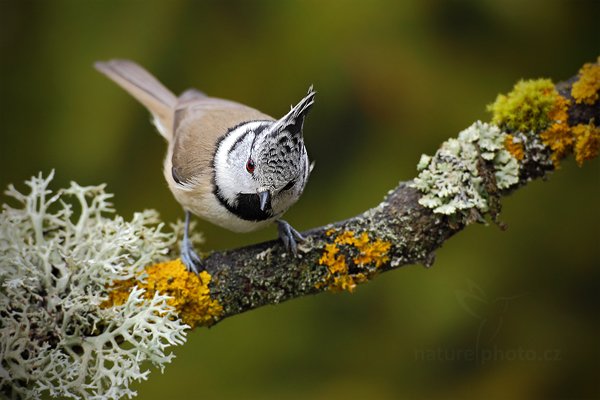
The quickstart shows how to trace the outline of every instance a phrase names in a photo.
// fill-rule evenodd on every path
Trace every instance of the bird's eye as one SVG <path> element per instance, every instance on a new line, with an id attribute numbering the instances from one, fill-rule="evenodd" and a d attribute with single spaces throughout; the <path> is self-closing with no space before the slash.
<path id="1" fill-rule="evenodd" d="M 248 172 L 252 174 L 253 173 L 255 169 L 255 165 L 252 159 L 248 159 L 247 163 L 246 164 L 246 168 Z"/>

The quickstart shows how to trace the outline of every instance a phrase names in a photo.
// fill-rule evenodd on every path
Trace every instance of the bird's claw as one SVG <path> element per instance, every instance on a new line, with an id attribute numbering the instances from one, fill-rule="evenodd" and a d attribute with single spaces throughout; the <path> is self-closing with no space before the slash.
<path id="1" fill-rule="evenodd" d="M 297 241 L 301 242 L 305 240 L 305 238 L 287 222 L 284 220 L 277 220 L 279 236 L 283 243 L 286 250 L 291 251 L 294 256 L 298 255 L 297 254 Z"/>
<path id="2" fill-rule="evenodd" d="M 190 212 L 186 210 L 185 215 L 184 234 L 181 246 L 181 259 L 188 271 L 194 272 L 197 274 L 204 269 L 202 266 L 201 257 L 194 251 L 192 243 L 189 237 Z"/>
<path id="3" fill-rule="evenodd" d="M 181 247 L 181 259 L 184 264 L 188 270 L 197 274 L 203 270 L 200 256 L 194 251 L 192 244 L 187 238 L 184 238 Z"/>

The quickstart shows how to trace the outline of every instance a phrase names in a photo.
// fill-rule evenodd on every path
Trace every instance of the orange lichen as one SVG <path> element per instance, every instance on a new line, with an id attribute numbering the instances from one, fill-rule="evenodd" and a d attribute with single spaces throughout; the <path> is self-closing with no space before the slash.
<path id="1" fill-rule="evenodd" d="M 579 166 L 582 166 L 583 162 L 594 158 L 599 155 L 600 147 L 600 128 L 595 126 L 592 122 L 588 125 L 582 124 L 577 125 L 572 128 L 575 143 L 574 148 L 575 159 Z"/>
<path id="2" fill-rule="evenodd" d="M 367 242 L 368 242 L 369 238 L 367 233 L 365 231 L 358 239 L 355 235 L 353 231 L 345 231 L 338 235 L 335 239 L 335 243 L 338 244 L 349 245 L 358 247 L 362 245 Z"/>
<path id="3" fill-rule="evenodd" d="M 100 304 L 100 308 L 107 308 L 124 304 L 127 300 L 132 289 L 135 285 L 136 281 L 133 279 L 126 280 L 120 281 L 115 281 L 110 289 L 107 300 Z"/>
<path id="4" fill-rule="evenodd" d="M 376 268 L 377 268 L 389 261 L 389 256 L 386 255 L 391 247 L 391 243 L 378 239 L 374 241 L 370 241 L 368 233 L 364 232 L 357 237 L 355 236 L 353 231 L 345 231 L 335 238 L 335 243 L 353 246 L 359 251 L 359 254 L 353 258 L 354 263 L 358 265 L 364 265 L 374 263 Z"/>
<path id="5" fill-rule="evenodd" d="M 600 58 L 599 56 L 597 63 L 587 63 L 579 70 L 579 80 L 572 85 L 571 94 L 572 96 L 578 104 L 583 103 L 592 105 L 598 101 L 600 88 Z"/>
<path id="6" fill-rule="evenodd" d="M 367 243 L 359 249 L 361 253 L 352 260 L 359 265 L 365 265 L 373 263 L 377 269 L 390 260 L 388 253 L 391 247 L 391 243 L 377 239 L 373 242 Z"/>
<path id="7" fill-rule="evenodd" d="M 391 247 L 391 243 L 380 239 L 371 240 L 368 233 L 364 232 L 357 236 L 353 231 L 344 231 L 336 236 L 333 243 L 326 244 L 325 249 L 319 260 L 319 264 L 327 266 L 327 274 L 324 282 L 317 283 L 316 287 L 321 287 L 326 286 L 333 291 L 339 291 L 343 290 L 353 292 L 357 284 L 367 281 L 375 272 L 375 270 L 385 264 L 390 259 L 388 254 Z M 341 246 L 344 246 L 352 260 L 353 265 L 357 271 L 351 273 L 347 260 L 346 255 L 340 254 Z M 327 233 L 329 237 L 336 232 Z"/>
<path id="8" fill-rule="evenodd" d="M 568 124 L 568 110 L 570 101 L 559 95 L 556 98 L 553 106 L 548 113 L 548 117 L 552 124 L 549 128 L 540 133 L 540 137 L 543 143 L 553 151 L 551 157 L 556 169 L 559 168 L 561 160 L 573 150 L 573 137 L 570 126 Z"/>
<path id="9" fill-rule="evenodd" d="M 504 146 L 509 153 L 515 158 L 520 161 L 524 159 L 524 147 L 522 143 L 515 141 L 515 137 L 513 135 L 507 134 L 504 142 Z"/>
<path id="10" fill-rule="evenodd" d="M 559 168 L 560 160 L 573 150 L 573 138 L 571 128 L 565 123 L 555 123 L 548 129 L 539 134 L 542 142 L 552 150 L 551 158 L 556 168 Z"/>
<path id="11" fill-rule="evenodd" d="M 568 112 L 570 101 L 562 96 L 558 95 L 555 99 L 554 105 L 550 110 L 548 114 L 549 119 L 555 123 L 562 123 L 566 124 L 568 119 Z"/>
<path id="12" fill-rule="evenodd" d="M 357 284 L 353 278 L 353 277 L 347 274 L 342 275 L 333 277 L 333 281 L 329 285 L 329 290 L 336 292 L 341 291 L 347 291 L 351 293 L 356 289 Z"/>
<path id="13" fill-rule="evenodd" d="M 330 273 L 333 274 L 337 273 L 346 274 L 348 270 L 345 257 L 344 255 L 338 255 L 339 249 L 336 244 L 325 244 L 325 251 L 321 257 L 319 261 L 319 265 L 326 265 Z"/>
<path id="14" fill-rule="evenodd" d="M 208 286 L 211 280 L 211 276 L 206 270 L 197 274 L 188 271 L 180 259 L 152 265 L 145 268 L 143 280 L 133 279 L 118 281 L 110 288 L 109 297 L 101 306 L 106 307 L 116 306 L 125 303 L 131 290 L 135 285 L 145 290 L 145 297 L 149 299 L 153 297 L 156 292 L 170 296 L 168 304 L 174 307 L 181 320 L 192 328 L 198 325 L 211 325 L 218 320 L 224 310 L 217 300 L 211 298 Z"/>

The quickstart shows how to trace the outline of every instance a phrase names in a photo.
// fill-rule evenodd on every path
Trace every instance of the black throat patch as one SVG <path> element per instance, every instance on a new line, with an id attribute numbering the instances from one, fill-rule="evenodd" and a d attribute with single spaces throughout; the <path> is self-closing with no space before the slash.
<path id="1" fill-rule="evenodd" d="M 269 207 L 264 211 L 260 209 L 260 202 L 258 194 L 252 194 L 238 193 L 236 197 L 235 207 L 229 204 L 218 191 L 215 191 L 215 195 L 221 204 L 229 211 L 241 219 L 249 221 L 263 221 L 273 217 L 272 211 Z"/>

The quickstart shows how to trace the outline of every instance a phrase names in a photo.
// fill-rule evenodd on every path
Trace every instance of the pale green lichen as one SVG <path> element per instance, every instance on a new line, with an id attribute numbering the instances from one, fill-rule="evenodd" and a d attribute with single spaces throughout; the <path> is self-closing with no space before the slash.
<path id="1" fill-rule="evenodd" d="M 506 189 L 519 182 L 519 164 L 517 159 L 506 150 L 502 149 L 496 153 L 493 162 L 494 162 L 496 185 L 499 189 Z"/>
<path id="2" fill-rule="evenodd" d="M 422 154 L 420 158 L 419 162 L 417 165 L 417 170 L 420 171 L 424 170 L 429 164 L 431 161 L 431 156 L 424 154 Z"/>
<path id="3" fill-rule="evenodd" d="M 461 210 L 476 209 L 482 212 L 487 212 L 489 207 L 487 199 L 487 194 L 478 165 L 480 158 L 493 165 L 496 188 L 506 189 L 517 183 L 519 179 L 519 162 L 506 149 L 504 145 L 507 136 L 496 126 L 478 121 L 460 133 L 457 139 L 450 139 L 443 144 L 433 157 L 422 156 L 419 165 L 420 173 L 411 185 L 424 193 L 418 202 L 425 207 L 432 208 L 434 212 L 449 215 Z"/>
<path id="4" fill-rule="evenodd" d="M 136 395 L 130 387 L 132 382 L 147 379 L 150 363 L 162 369 L 173 357 L 166 348 L 184 343 L 186 326 L 178 318 L 166 295 L 157 293 L 148 298 L 140 287 L 134 286 L 117 306 L 105 308 L 100 306 L 107 298 L 107 287 L 114 281 L 130 279 L 140 274 L 146 264 L 163 259 L 175 240 L 174 234 L 163 233 L 155 211 L 137 212 L 129 222 L 118 216 L 111 216 L 110 194 L 104 193 L 104 186 L 82 187 L 73 182 L 69 188 L 53 192 L 48 188 L 54 174 L 46 178 L 37 176 L 27 182 L 31 192 L 23 194 L 11 185 L 6 193 L 15 207 L 4 205 L 0 218 L 0 316 L 0 392 L 6 398 L 34 398 L 47 397 L 99 399 L 114 399 Z"/>

